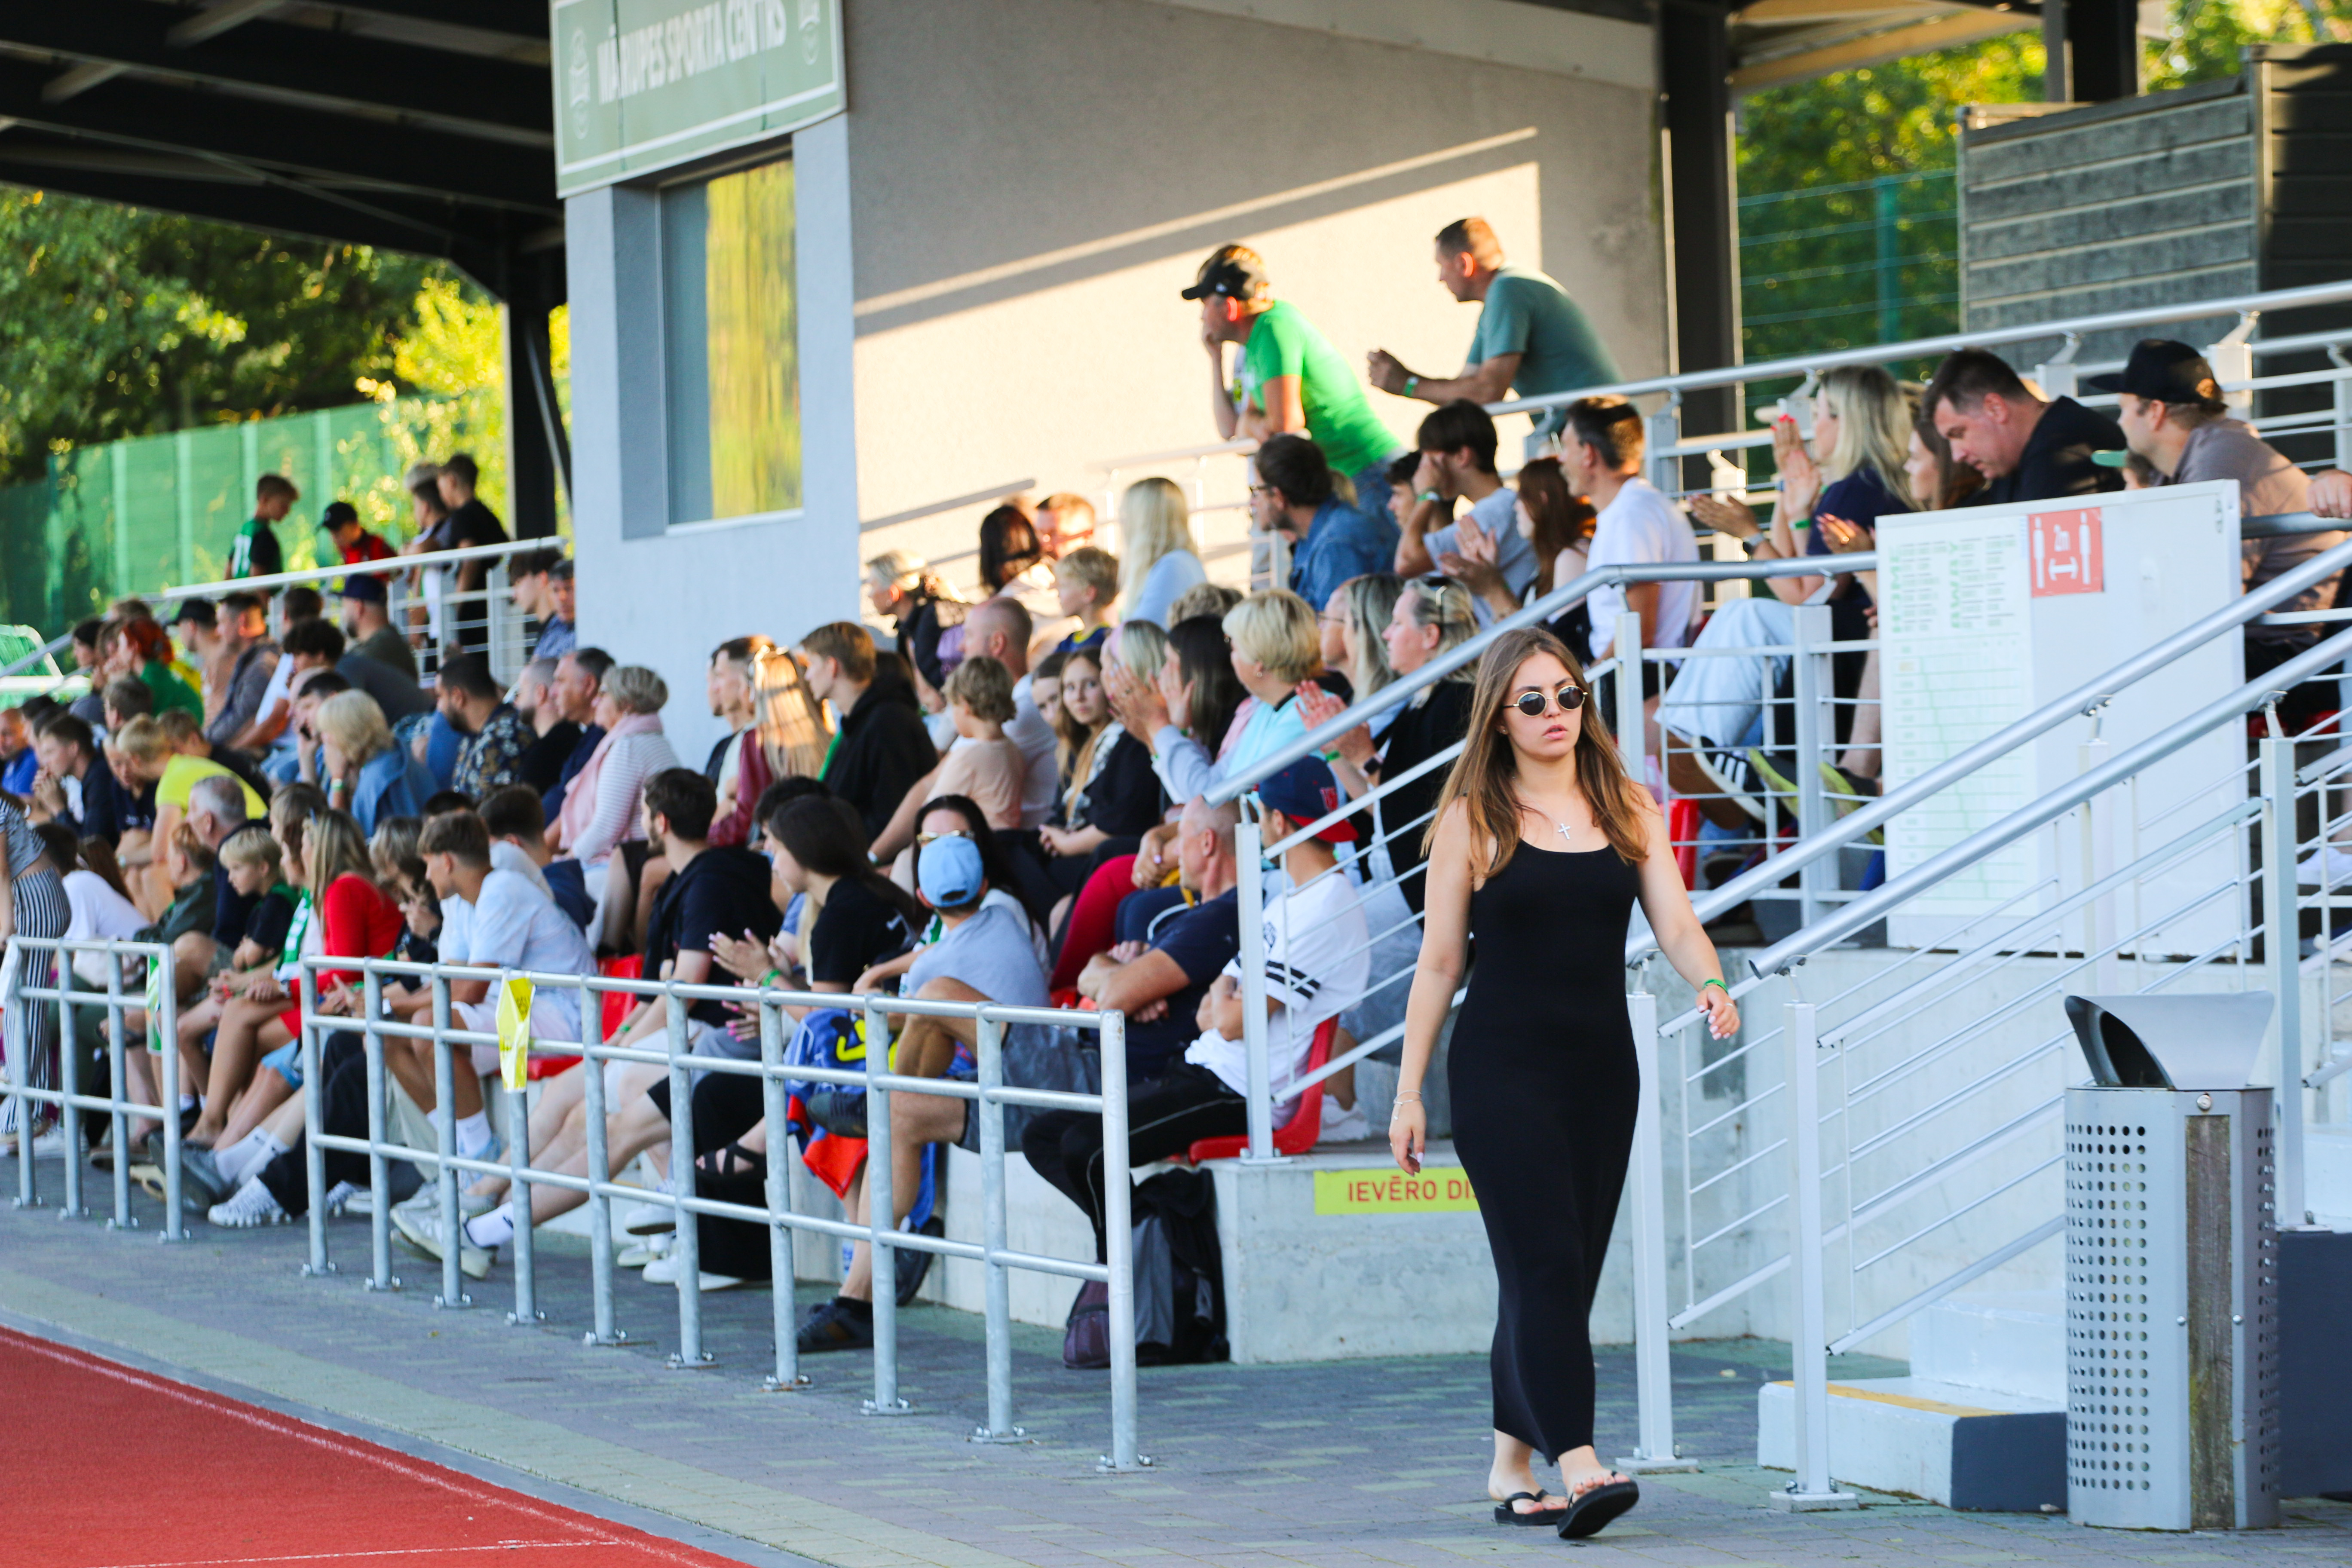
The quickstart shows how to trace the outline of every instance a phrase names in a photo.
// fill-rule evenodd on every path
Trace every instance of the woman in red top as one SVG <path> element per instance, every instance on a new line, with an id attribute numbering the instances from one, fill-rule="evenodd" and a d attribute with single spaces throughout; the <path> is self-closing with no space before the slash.
<path id="1" fill-rule="evenodd" d="M 365 839 L 349 813 L 326 809 L 304 820 L 295 813 L 274 824 L 289 875 L 307 894 L 288 936 L 284 994 L 276 998 L 255 995 L 225 1009 L 215 1041 L 205 1108 L 189 1141 L 226 1148 L 240 1139 L 292 1093 L 299 1070 L 254 1073 L 257 1058 L 299 1042 L 300 987 L 310 983 L 295 961 L 311 955 L 360 958 L 384 956 L 395 944 L 405 923 L 399 905 L 374 884 Z M 348 997 L 336 995 L 338 986 L 357 984 L 356 971 L 328 971 L 319 976 L 320 990 L 313 1013 L 334 1014 L 348 1010 Z M 209 1175 L 209 1161 L 192 1163 L 201 1185 Z M 218 1120 L 208 1141 L 205 1123 Z M 289 999 L 294 1005 L 272 1007 Z"/>

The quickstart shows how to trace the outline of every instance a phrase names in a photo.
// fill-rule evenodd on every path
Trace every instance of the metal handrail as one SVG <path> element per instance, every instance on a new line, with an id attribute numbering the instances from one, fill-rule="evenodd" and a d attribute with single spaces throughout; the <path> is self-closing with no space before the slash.
<path id="1" fill-rule="evenodd" d="M 196 596 L 212 597 L 236 591 L 253 591 L 325 582 L 354 574 L 400 573 L 424 566 L 459 563 L 479 559 L 501 558 L 535 550 L 563 547 L 566 542 L 558 535 L 447 550 L 397 555 L 375 561 L 329 565 L 261 575 L 160 588 L 147 597 L 167 602 Z"/>
<path id="2" fill-rule="evenodd" d="M 0 668 L 0 679 L 18 675 L 65 648 L 71 641 L 72 634 L 69 630 L 53 638 L 47 643 L 11 662 L 4 668 Z"/>

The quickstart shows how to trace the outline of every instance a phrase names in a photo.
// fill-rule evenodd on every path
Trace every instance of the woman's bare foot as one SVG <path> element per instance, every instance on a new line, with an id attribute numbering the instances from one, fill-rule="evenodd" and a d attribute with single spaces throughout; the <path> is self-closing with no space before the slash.
<path id="1" fill-rule="evenodd" d="M 1522 1516 L 1539 1514 L 1556 1518 L 1567 1508 L 1569 1500 L 1545 1491 L 1537 1482 L 1530 1472 L 1524 1472 L 1515 1479 L 1498 1470 L 1489 1473 L 1488 1494 L 1490 1500 L 1499 1505 L 1508 1501 L 1513 1512 Z"/>
<path id="2" fill-rule="evenodd" d="M 1563 1508 L 1597 1487 L 1630 1479 L 1622 1474 L 1602 1465 L 1592 1447 L 1585 1447 L 1560 1456 L 1559 1463 L 1562 1481 L 1567 1493 Z"/>

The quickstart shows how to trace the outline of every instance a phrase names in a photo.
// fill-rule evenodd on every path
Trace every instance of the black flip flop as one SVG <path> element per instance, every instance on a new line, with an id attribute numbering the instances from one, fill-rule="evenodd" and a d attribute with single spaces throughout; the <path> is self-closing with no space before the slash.
<path id="1" fill-rule="evenodd" d="M 1549 1494 L 1539 1489 L 1533 1493 L 1523 1491 L 1514 1493 L 1496 1505 L 1494 1511 L 1496 1523 L 1513 1525 L 1551 1527 L 1559 1520 L 1562 1510 L 1544 1509 L 1538 1506 L 1525 1511 L 1517 1510 L 1513 1505 L 1523 1499 L 1539 1506 Z"/>
<path id="2" fill-rule="evenodd" d="M 1572 1500 L 1559 1520 L 1558 1532 L 1561 1539 L 1581 1539 L 1596 1534 L 1609 1523 L 1633 1508 L 1639 1500 L 1639 1488 L 1633 1480 L 1622 1480 L 1597 1486 Z"/>

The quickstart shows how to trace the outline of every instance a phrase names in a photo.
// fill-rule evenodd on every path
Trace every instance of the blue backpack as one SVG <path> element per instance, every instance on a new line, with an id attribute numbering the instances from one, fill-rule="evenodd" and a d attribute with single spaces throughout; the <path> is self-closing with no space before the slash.
<path id="1" fill-rule="evenodd" d="M 864 1013 L 835 1008 L 811 1010 L 800 1022 L 784 1055 L 786 1068 L 814 1068 L 864 1071 L 867 1058 Z M 840 1136 L 864 1139 L 867 1133 L 865 1088 L 788 1078 L 784 1080 L 787 1092 L 800 1100 L 815 1126 Z"/>

